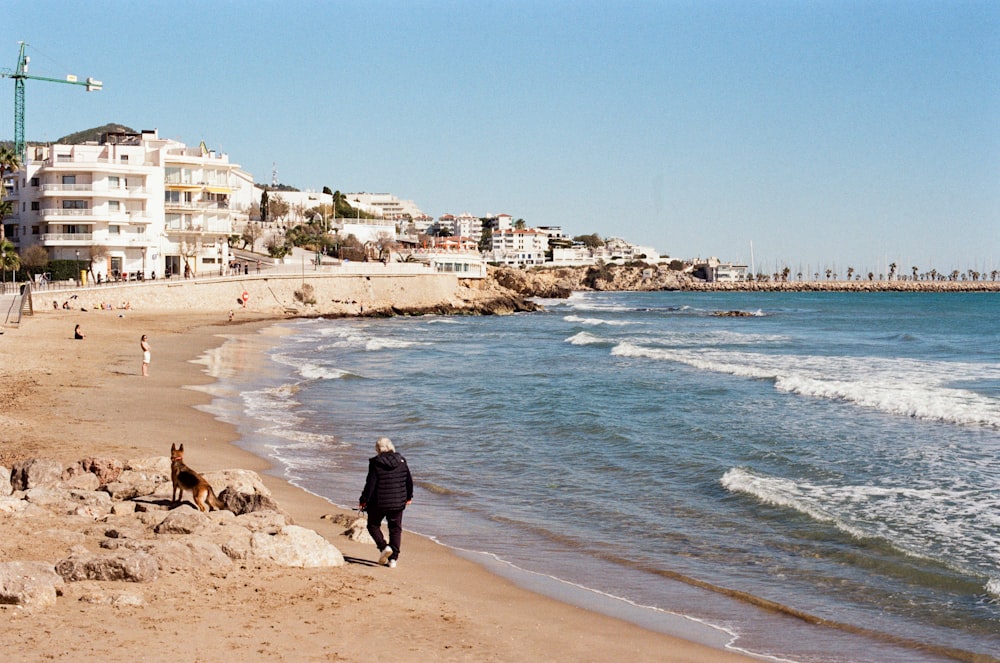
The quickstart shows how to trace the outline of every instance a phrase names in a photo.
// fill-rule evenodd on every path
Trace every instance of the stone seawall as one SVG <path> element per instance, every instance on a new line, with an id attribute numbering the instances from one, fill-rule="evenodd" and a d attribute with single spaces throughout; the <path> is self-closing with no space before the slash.
<path id="1" fill-rule="evenodd" d="M 325 315 L 369 315 L 421 311 L 431 309 L 472 308 L 490 298 L 490 294 L 461 282 L 454 274 L 436 273 L 408 274 L 307 274 L 286 273 L 118 284 L 107 284 L 95 287 L 33 292 L 34 310 L 51 310 L 55 301 L 59 306 L 68 301 L 73 309 L 97 309 L 110 304 L 116 311 L 125 303 L 134 310 L 155 311 L 239 312 L 243 309 L 243 293 L 247 297 L 245 310 L 260 314 L 312 316 Z"/>

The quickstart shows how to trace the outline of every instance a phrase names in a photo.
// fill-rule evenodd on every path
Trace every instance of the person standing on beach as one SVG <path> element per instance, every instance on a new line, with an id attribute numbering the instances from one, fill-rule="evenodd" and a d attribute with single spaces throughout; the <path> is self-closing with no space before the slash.
<path id="1" fill-rule="evenodd" d="M 409 468 L 404 457 L 396 451 L 390 439 L 382 436 L 376 442 L 376 456 L 369 459 L 369 467 L 365 485 L 359 501 L 359 508 L 368 512 L 368 523 L 367 528 L 381 553 L 379 564 L 385 564 L 394 569 L 400 552 L 402 529 L 402 518 L 405 507 L 411 503 L 413 495 L 413 483 Z M 388 522 L 389 540 L 387 545 L 380 526 L 384 518 Z"/>
<path id="2" fill-rule="evenodd" d="M 141 376 L 148 376 L 148 368 L 150 360 L 150 346 L 147 339 L 147 335 L 143 334 L 140 340 L 140 344 L 143 354 L 141 368 Z"/>

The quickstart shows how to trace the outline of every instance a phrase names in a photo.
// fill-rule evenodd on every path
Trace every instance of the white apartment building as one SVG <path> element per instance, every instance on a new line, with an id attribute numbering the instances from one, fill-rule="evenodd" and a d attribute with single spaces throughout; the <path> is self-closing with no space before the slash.
<path id="1" fill-rule="evenodd" d="M 466 212 L 454 217 L 454 235 L 461 237 L 469 238 L 478 241 L 482 234 L 482 219 Z"/>
<path id="2" fill-rule="evenodd" d="M 521 267 L 544 264 L 548 245 L 548 237 L 545 233 L 532 229 L 518 230 L 512 229 L 495 230 L 492 237 L 492 248 L 490 259 L 493 262 L 513 266 Z"/>
<path id="3" fill-rule="evenodd" d="M 227 158 L 203 146 L 191 148 L 177 141 L 159 138 L 156 131 L 110 133 L 94 144 L 31 146 L 20 170 L 14 173 L 9 191 L 17 213 L 3 222 L 19 252 L 34 244 L 45 247 L 51 259 L 78 260 L 83 271 L 103 280 L 118 278 L 150 278 L 217 273 L 228 260 L 228 237 L 241 220 L 244 224 L 252 197 L 252 177 Z"/>
<path id="4" fill-rule="evenodd" d="M 408 219 L 414 219 L 426 216 L 412 200 L 402 200 L 389 193 L 374 193 L 359 192 L 342 194 L 352 206 L 374 214 L 382 218 L 397 221 Z"/>

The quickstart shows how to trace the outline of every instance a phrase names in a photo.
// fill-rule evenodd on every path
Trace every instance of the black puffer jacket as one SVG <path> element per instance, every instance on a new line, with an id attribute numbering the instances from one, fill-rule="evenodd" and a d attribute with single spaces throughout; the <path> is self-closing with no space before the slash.
<path id="1" fill-rule="evenodd" d="M 396 451 L 377 455 L 369 460 L 369 467 L 365 486 L 358 503 L 369 510 L 390 511 L 402 510 L 413 497 L 413 485 L 411 475 L 405 458 Z"/>

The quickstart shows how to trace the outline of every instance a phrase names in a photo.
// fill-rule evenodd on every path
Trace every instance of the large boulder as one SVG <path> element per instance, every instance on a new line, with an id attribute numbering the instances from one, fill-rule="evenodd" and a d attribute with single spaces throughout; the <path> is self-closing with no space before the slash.
<path id="1" fill-rule="evenodd" d="M 206 514 L 185 504 L 175 509 L 171 510 L 168 514 L 153 530 L 158 534 L 190 534 L 201 531 L 210 526 L 211 522 Z"/>
<path id="2" fill-rule="evenodd" d="M 28 561 L 0 562 L 0 604 L 15 605 L 31 608 L 47 607 L 55 604 L 64 583 L 63 578 L 57 574 L 51 563 Z"/>
<path id="3" fill-rule="evenodd" d="M 11 469 L 11 483 L 13 490 L 27 490 L 48 484 L 56 484 L 61 480 L 64 467 L 56 461 L 47 459 L 29 459 L 15 463 Z"/>
<path id="4" fill-rule="evenodd" d="M 116 551 L 111 554 L 103 555 L 95 555 L 87 553 L 77 553 L 56 563 L 56 572 L 67 582 L 88 580 L 139 582 L 152 582 L 158 577 L 159 564 L 153 556 L 145 552 Z"/>
<path id="5" fill-rule="evenodd" d="M 259 531 L 251 536 L 251 550 L 253 558 L 282 566 L 308 568 L 341 566 L 345 564 L 343 556 L 338 549 L 313 530 L 293 525 L 287 525 L 274 535 Z"/>

